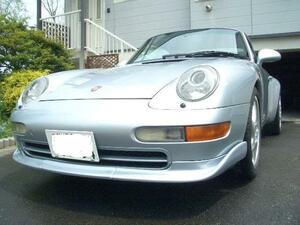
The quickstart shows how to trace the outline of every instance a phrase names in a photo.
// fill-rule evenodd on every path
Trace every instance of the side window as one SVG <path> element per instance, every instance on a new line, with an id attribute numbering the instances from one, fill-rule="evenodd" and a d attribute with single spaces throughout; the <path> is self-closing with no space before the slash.
<path id="1" fill-rule="evenodd" d="M 246 45 L 245 44 L 244 40 L 240 32 L 239 32 L 237 33 L 236 34 L 236 42 L 238 53 L 241 56 L 249 58 L 249 56 Z"/>
<path id="2" fill-rule="evenodd" d="M 257 55 L 250 40 L 248 36 L 246 36 L 248 42 L 252 52 L 253 52 L 254 57 L 254 61 L 257 62 Z"/>

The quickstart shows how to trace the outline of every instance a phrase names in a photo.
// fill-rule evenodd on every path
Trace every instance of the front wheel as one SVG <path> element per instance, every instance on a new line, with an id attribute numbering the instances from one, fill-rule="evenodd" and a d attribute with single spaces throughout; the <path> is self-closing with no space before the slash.
<path id="1" fill-rule="evenodd" d="M 251 101 L 250 108 L 246 130 L 245 134 L 244 139 L 247 143 L 247 154 L 246 156 L 241 162 L 242 175 L 246 178 L 250 180 L 254 179 L 256 176 L 257 172 L 257 168 L 259 160 L 261 141 L 261 120 L 260 113 L 259 96 L 258 92 L 255 88 L 254 90 Z"/>

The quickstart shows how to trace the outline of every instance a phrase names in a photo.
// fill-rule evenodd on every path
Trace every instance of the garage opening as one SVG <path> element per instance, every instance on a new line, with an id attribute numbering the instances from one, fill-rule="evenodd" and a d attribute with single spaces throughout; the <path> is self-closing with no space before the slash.
<path id="1" fill-rule="evenodd" d="M 300 119 L 300 51 L 294 51 L 292 52 L 281 52 L 282 56 L 281 61 L 273 63 L 267 63 L 262 66 L 270 73 L 270 74 L 278 79 L 281 83 L 282 93 L 283 119 L 287 121 L 292 121 Z"/>

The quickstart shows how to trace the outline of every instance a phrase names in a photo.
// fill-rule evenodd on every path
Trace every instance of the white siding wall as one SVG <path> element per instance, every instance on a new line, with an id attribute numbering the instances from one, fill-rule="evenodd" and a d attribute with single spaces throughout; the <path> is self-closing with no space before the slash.
<path id="1" fill-rule="evenodd" d="M 291 32 L 300 32 L 300 0 L 216 0 L 196 2 L 193 0 L 191 0 L 191 28 L 214 27 L 230 27 L 239 29 L 249 34 L 267 34 Z M 210 12 L 205 12 L 205 5 L 209 4 L 213 6 L 213 10 Z"/>
<path id="2" fill-rule="evenodd" d="M 73 11 L 78 10 L 78 0 L 65 0 L 65 12 L 69 12 Z"/>
<path id="3" fill-rule="evenodd" d="M 227 27 L 239 29 L 251 35 L 255 35 L 291 32 L 300 32 L 300 0 L 209 0 L 205 1 L 185 0 L 125 0 L 115 4 L 113 0 L 105 0 L 105 9 L 110 8 L 110 13 L 105 12 L 105 27 L 125 40 L 138 47 L 148 38 L 156 34 L 178 30 L 211 27 Z M 66 0 L 66 11 L 77 10 L 77 0 Z M 211 4 L 213 8 L 212 12 L 205 12 L 205 4 Z"/>
<path id="4" fill-rule="evenodd" d="M 106 0 L 106 8 L 111 8 L 111 13 L 106 13 L 106 28 L 119 36 L 123 39 L 134 45 L 139 47 L 145 40 L 154 35 L 165 32 L 186 29 L 190 29 L 190 9 L 189 0 L 130 0 L 114 4 L 112 0 Z"/>
<path id="5" fill-rule="evenodd" d="M 300 32 L 300 0 L 253 0 L 253 34 L 268 34 L 275 33 L 296 32 Z"/>
<path id="6" fill-rule="evenodd" d="M 247 33 L 251 33 L 251 0 L 216 0 L 200 2 L 195 2 L 194 0 L 190 0 L 191 2 L 191 28 L 196 28 L 219 27 L 224 27 L 235 28 L 243 31 Z M 206 12 L 205 7 L 208 4 L 212 5 L 213 8 L 211 12 Z"/>

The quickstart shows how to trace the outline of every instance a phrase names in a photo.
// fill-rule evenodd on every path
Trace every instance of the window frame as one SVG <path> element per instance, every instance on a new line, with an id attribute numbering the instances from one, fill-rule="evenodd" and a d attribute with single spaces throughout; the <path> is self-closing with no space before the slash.
<path id="1" fill-rule="evenodd" d="M 103 1 L 101 0 L 96 0 L 96 20 L 102 20 L 103 18 Z M 100 8 L 99 6 L 100 4 Z"/>

